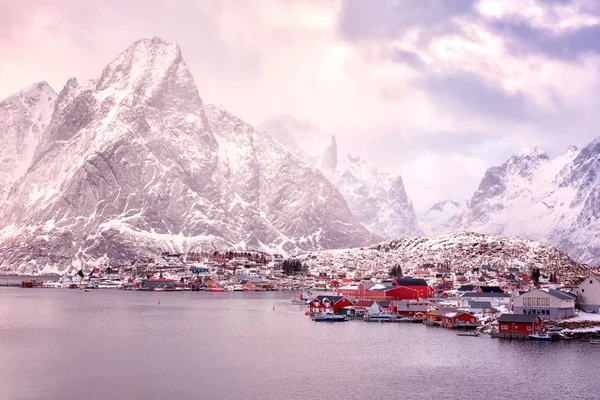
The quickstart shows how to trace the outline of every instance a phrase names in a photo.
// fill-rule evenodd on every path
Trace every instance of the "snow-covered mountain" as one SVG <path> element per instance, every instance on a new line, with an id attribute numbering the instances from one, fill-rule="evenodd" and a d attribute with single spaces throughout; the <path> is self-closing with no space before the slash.
<path id="1" fill-rule="evenodd" d="M 278 250 L 284 253 L 366 245 L 377 240 L 352 215 L 342 195 L 315 169 L 306 165 L 277 142 L 219 107 L 204 105 L 177 45 L 156 38 L 137 41 L 106 67 L 98 80 L 80 82 L 70 79 L 57 97 L 52 118 L 37 147 L 29 170 L 11 189 L 0 232 L 0 265 L 26 273 L 62 270 L 82 264 L 93 265 L 108 261 L 115 263 L 165 250 L 182 251 L 217 248 L 248 248 Z"/>
<path id="2" fill-rule="evenodd" d="M 310 123 L 297 120 L 289 116 L 280 116 L 269 120 L 260 127 L 294 153 L 316 168 L 335 185 L 345 198 L 354 216 L 372 233 L 387 238 L 394 238 L 406 236 L 417 236 L 423 233 L 419 227 L 412 203 L 406 193 L 402 178 L 399 174 L 395 175 L 380 171 L 374 166 L 361 158 L 350 155 L 339 157 L 335 135 L 329 135 Z"/>
<path id="3" fill-rule="evenodd" d="M 466 211 L 468 204 L 466 201 L 460 201 L 449 199 L 445 199 L 445 200 L 435 203 L 429 210 L 418 216 L 419 225 L 427 236 L 436 236 L 442 234 L 448 233 L 453 231 L 461 215 Z"/>
<path id="4" fill-rule="evenodd" d="M 460 217 L 454 229 L 497 234 L 516 235 L 550 244 L 567 253 L 579 262 L 595 265 L 600 263 L 600 227 L 596 220 L 600 214 L 600 140 L 596 140 L 580 151 L 572 146 L 561 156 L 551 159 L 546 153 L 535 147 L 528 147 L 519 151 L 501 166 L 489 168 L 470 202 L 468 208 Z"/>
<path id="5" fill-rule="evenodd" d="M 45 82 L 39 82 L 15 94 L 0 102 L 0 203 L 3 202 L 12 184 L 25 174 L 31 164 L 35 150 L 43 133 L 48 125 L 53 111 L 55 99 L 57 95 L 51 87 Z"/>
<path id="6" fill-rule="evenodd" d="M 561 277 L 585 276 L 589 273 L 588 269 L 575 262 L 565 254 L 547 245 L 517 237 L 459 232 L 433 237 L 403 238 L 375 245 L 368 248 L 314 252 L 302 256 L 309 267 L 328 266 L 332 267 L 343 266 L 351 270 L 364 272 L 387 271 L 395 265 L 401 265 L 404 272 L 408 274 L 426 264 L 447 264 L 454 270 L 467 270 L 487 264 L 493 267 L 519 267 L 525 272 L 531 267 L 536 267 L 547 273 L 554 272 Z"/>

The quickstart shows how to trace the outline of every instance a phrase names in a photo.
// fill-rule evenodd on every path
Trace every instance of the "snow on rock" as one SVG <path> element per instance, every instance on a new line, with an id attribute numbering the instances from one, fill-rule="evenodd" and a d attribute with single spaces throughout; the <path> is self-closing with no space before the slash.
<path id="1" fill-rule="evenodd" d="M 344 157 L 339 157 L 335 135 L 329 135 L 310 123 L 299 121 L 289 116 L 281 116 L 269 119 L 261 128 L 289 149 L 292 153 L 297 154 L 308 163 L 316 168 L 335 185 L 342 194 L 354 216 L 372 233 L 387 238 L 392 238 L 421 235 L 423 233 L 418 225 L 411 200 L 406 193 L 402 177 L 380 171 L 367 161 L 349 154 Z"/>
<path id="2" fill-rule="evenodd" d="M 367 248 L 314 252 L 303 256 L 310 268 L 326 265 L 335 266 L 343 266 L 349 270 L 366 271 L 387 271 L 395 265 L 399 264 L 406 275 L 426 264 L 435 264 L 448 263 L 453 270 L 467 270 L 484 265 L 495 267 L 518 267 L 526 270 L 531 267 L 537 267 L 546 273 L 555 272 L 559 277 L 587 275 L 587 269 L 574 261 L 563 253 L 549 246 L 533 241 L 516 237 L 460 232 L 433 237 L 404 238 L 381 243 Z"/>
<path id="3" fill-rule="evenodd" d="M 78 266 L 90 267 L 107 262 L 118 263 L 164 251 L 188 251 L 223 248 L 275 250 L 284 254 L 341 247 L 368 245 L 377 240 L 353 217 L 339 192 L 316 170 L 306 165 L 269 137 L 220 108 L 204 105 L 177 45 L 155 38 L 137 41 L 105 68 L 99 80 L 81 82 L 71 78 L 57 97 L 54 112 L 37 148 L 28 171 L 13 187 L 0 224 L 0 266 L 21 272 L 62 271 Z"/>
<path id="4" fill-rule="evenodd" d="M 51 87 L 45 82 L 40 82 L 12 95 L 6 99 L 0 102 L 0 203 L 5 199 L 11 186 L 26 173 L 32 162 L 35 150 L 42 136 L 50 121 L 57 95 Z"/>

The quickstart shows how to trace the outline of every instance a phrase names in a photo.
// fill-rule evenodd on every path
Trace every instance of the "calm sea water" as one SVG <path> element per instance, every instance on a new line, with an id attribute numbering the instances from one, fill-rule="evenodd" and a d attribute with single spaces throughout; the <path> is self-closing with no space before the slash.
<path id="1" fill-rule="evenodd" d="M 79 290 L 2 288 L 0 292 L 0 399 L 331 399 L 478 399 L 591 399 L 600 397 L 600 347 L 580 342 L 541 343 L 455 336 L 453 331 L 413 324 L 373 324 L 351 321 L 343 323 L 315 323 L 303 315 L 304 307 L 291 305 L 292 293 L 158 293 L 98 290 L 87 293 Z"/>

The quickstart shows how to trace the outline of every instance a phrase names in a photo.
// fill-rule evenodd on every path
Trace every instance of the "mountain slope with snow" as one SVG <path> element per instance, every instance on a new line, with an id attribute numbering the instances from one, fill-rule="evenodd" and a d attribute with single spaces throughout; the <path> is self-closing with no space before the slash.
<path id="1" fill-rule="evenodd" d="M 534 147 L 529 147 L 519 151 L 502 165 L 488 169 L 477 190 L 470 201 L 468 209 L 459 217 L 455 229 L 497 234 L 515 235 L 548 243 L 567 253 L 580 262 L 595 265 L 600 263 L 600 244 L 596 219 L 600 214 L 600 205 L 597 201 L 600 189 L 598 178 L 600 174 L 600 147 L 597 140 L 581 151 L 571 146 L 564 155 L 552 159 L 544 152 Z"/>
<path id="2" fill-rule="evenodd" d="M 316 168 L 334 184 L 345 198 L 354 216 L 372 233 L 387 238 L 422 235 L 422 232 L 418 225 L 411 200 L 407 195 L 401 176 L 383 172 L 361 158 L 350 155 L 339 157 L 335 135 L 328 135 L 312 124 L 296 120 L 288 115 L 269 119 L 261 128 L 276 139 L 294 153 Z"/>
<path id="3" fill-rule="evenodd" d="M 166 250 L 183 251 L 218 248 L 269 249 L 290 253 L 312 250 L 366 245 L 377 240 L 355 220 L 339 192 L 320 174 L 289 153 L 277 142 L 220 108 L 204 105 L 177 45 L 156 38 L 137 41 L 105 68 L 99 80 L 82 82 L 71 78 L 58 96 L 51 121 L 38 146 L 29 171 L 13 186 L 0 233 L 1 266 L 25 273 L 59 271 L 110 262 L 118 263 Z"/>
<path id="4" fill-rule="evenodd" d="M 442 234 L 452 232 L 462 214 L 466 211 L 468 204 L 466 201 L 458 201 L 450 199 L 446 199 L 437 203 L 424 213 L 418 216 L 419 224 L 427 236 L 436 236 Z"/>
<path id="5" fill-rule="evenodd" d="M 39 82 L 15 94 L 0 102 L 0 203 L 4 200 L 13 184 L 26 173 L 32 162 L 34 153 L 43 133 L 49 124 L 57 95 L 51 87 L 45 82 Z"/>

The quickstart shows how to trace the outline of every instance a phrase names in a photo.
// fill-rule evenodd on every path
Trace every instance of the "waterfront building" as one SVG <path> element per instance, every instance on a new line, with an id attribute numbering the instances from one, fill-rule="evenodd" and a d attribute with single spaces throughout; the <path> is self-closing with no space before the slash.
<path id="1" fill-rule="evenodd" d="M 575 296 L 564 292 L 552 289 L 546 290 L 536 289 L 522 294 L 514 298 L 514 302 L 513 309 L 515 314 L 522 314 L 537 315 L 544 319 L 550 319 L 554 320 L 567 318 L 575 315 Z"/>
<path id="2" fill-rule="evenodd" d="M 526 335 L 534 334 L 539 332 L 541 328 L 541 319 L 539 316 L 530 314 L 502 314 L 498 319 L 498 333 L 503 336 L 512 337 L 526 337 Z"/>
<path id="3" fill-rule="evenodd" d="M 310 312 L 313 313 L 332 312 L 335 314 L 339 314 L 342 309 L 346 307 L 350 307 L 354 304 L 349 300 L 342 296 L 317 296 L 311 301 L 310 306 Z"/>

